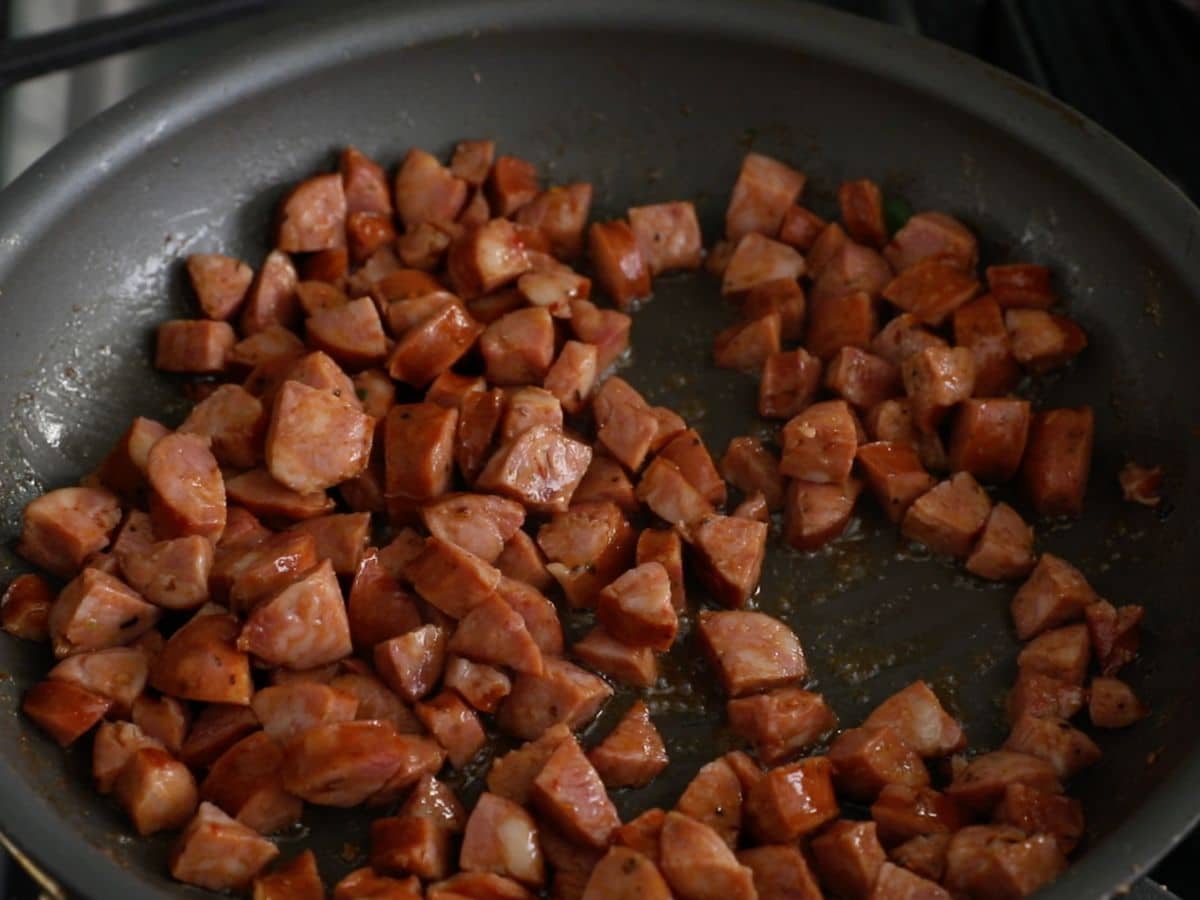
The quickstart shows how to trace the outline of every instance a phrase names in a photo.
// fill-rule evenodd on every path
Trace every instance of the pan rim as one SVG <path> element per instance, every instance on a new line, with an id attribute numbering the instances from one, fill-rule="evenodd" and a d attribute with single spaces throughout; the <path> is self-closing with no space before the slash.
<path id="1" fill-rule="evenodd" d="M 231 104 L 271 90 L 291 80 L 343 64 L 355 56 L 446 41 L 481 32 L 562 29 L 660 30 L 783 47 L 887 80 L 999 130 L 1062 171 L 1112 208 L 1158 255 L 1189 293 L 1200 298 L 1200 212 L 1173 183 L 1104 129 L 1038 89 L 958 51 L 890 27 L 824 8 L 782 0 L 659 0 L 651 5 L 639 0 L 519 0 L 503 3 L 492 0 L 426 0 L 400 8 L 387 4 L 317 16 L 257 37 L 252 55 L 235 46 L 172 80 L 146 89 L 94 119 L 45 156 L 0 195 L 0 283 L 42 231 L 156 140 L 182 132 Z M 1185 799 L 1200 794 L 1200 753 L 1194 752 L 1135 811 L 1040 896 L 1047 898 L 1111 895 L 1145 872 L 1200 820 Z M 165 896 L 76 832 L 65 833 L 58 813 L 4 761 L 0 761 L 0 829 L 80 897 L 103 885 L 105 894 L 120 891 L 132 899 Z"/>

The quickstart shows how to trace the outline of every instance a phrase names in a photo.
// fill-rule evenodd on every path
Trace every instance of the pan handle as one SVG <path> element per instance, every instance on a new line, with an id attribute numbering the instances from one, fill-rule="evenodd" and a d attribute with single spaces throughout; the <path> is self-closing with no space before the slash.
<path id="1" fill-rule="evenodd" d="M 2 832 L 0 832 L 0 850 L 7 853 L 35 883 L 39 889 L 39 900 L 68 900 L 67 894 L 52 876 L 47 873 Z"/>

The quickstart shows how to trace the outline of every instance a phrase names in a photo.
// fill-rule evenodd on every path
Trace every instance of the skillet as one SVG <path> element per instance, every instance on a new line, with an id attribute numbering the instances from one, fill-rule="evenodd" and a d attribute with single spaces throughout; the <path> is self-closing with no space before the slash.
<path id="1" fill-rule="evenodd" d="M 5 539 L 0 577 L 21 570 L 10 550 L 23 504 L 43 490 L 73 482 L 95 464 L 136 413 L 177 423 L 184 409 L 178 385 L 152 372 L 148 348 L 157 321 L 191 313 L 179 262 L 189 252 L 223 250 L 259 262 L 272 209 L 289 182 L 329 165 L 347 142 L 390 164 L 415 144 L 443 154 L 461 137 L 494 136 L 504 150 L 533 159 L 548 181 L 592 180 L 596 187 L 595 216 L 618 215 L 632 203 L 693 198 L 712 241 L 741 157 L 749 147 L 787 160 L 809 174 L 808 203 L 825 215 L 836 211 L 832 191 L 843 178 L 874 177 L 891 198 L 957 215 L 981 235 L 985 262 L 1048 262 L 1091 343 L 1080 365 L 1036 389 L 1042 406 L 1093 404 L 1097 415 L 1097 443 L 1086 516 L 1075 525 L 1039 527 L 1039 545 L 1083 567 L 1103 596 L 1148 607 L 1142 657 L 1128 673 L 1153 715 L 1134 728 L 1101 736 L 1104 760 L 1076 782 L 1090 822 L 1086 849 L 1044 897 L 1105 897 L 1137 877 L 1186 833 L 1200 810 L 1200 723 L 1191 694 L 1200 684 L 1199 533 L 1189 520 L 1200 490 L 1195 444 L 1200 434 L 1200 383 L 1194 378 L 1200 322 L 1200 214 L 1172 185 L 1096 125 L 1026 85 L 949 49 L 858 19 L 795 3 L 694 0 L 463 2 L 358 7 L 268 34 L 97 118 L 0 195 L 0 521 Z M 805 556 L 771 545 L 758 604 L 793 624 L 805 645 L 815 683 L 848 725 L 904 683 L 924 676 L 964 721 L 973 747 L 994 747 L 1004 736 L 1002 696 L 1014 676 L 1016 647 L 1006 615 L 1012 587 L 977 584 L 947 564 L 912 553 L 878 515 L 866 511 L 851 535 L 831 551 Z M 86 748 L 63 755 L 16 712 L 21 694 L 51 663 L 43 649 L 0 637 L 0 831 L 73 894 L 141 898 L 201 894 L 167 880 L 169 838 L 133 839 L 122 816 L 88 786 Z M 733 435 L 753 432 L 754 381 L 710 367 L 711 337 L 733 318 L 709 280 L 666 278 L 634 322 L 634 362 L 625 375 L 654 402 L 672 405 L 697 426 L 717 453 Z M 680 652 L 670 663 L 672 676 L 650 699 L 674 763 L 650 788 L 618 798 L 623 811 L 672 802 L 697 767 L 729 745 L 707 671 Z M 285 855 L 313 845 L 329 883 L 361 863 L 369 815 L 311 809 L 304 830 L 281 840 Z M 1121 503 L 1114 476 L 1127 457 L 1167 466 L 1169 502 L 1165 516 Z M 593 728 L 602 733 L 629 698 L 622 696 Z"/>

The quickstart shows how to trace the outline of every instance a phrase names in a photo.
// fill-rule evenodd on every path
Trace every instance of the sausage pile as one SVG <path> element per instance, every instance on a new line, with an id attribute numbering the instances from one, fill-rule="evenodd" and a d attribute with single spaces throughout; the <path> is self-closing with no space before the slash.
<path id="1" fill-rule="evenodd" d="M 1094 726 L 1125 727 L 1144 710 L 1116 673 L 1136 656 L 1141 607 L 1110 605 L 1067 560 L 1034 552 L 1032 527 L 979 485 L 1017 479 L 1037 515 L 1081 515 L 1094 426 L 1089 408 L 1036 410 L 1012 394 L 1022 377 L 1063 366 L 1087 345 L 1082 329 L 1058 313 L 1048 270 L 1036 265 L 989 266 L 980 284 L 976 237 L 948 214 L 920 212 L 889 235 L 879 187 L 865 180 L 840 187 L 841 223 L 827 223 L 799 203 L 805 176 L 762 154 L 745 157 L 727 211 L 724 239 L 705 254 L 694 205 L 683 201 L 632 208 L 625 219 L 589 223 L 590 184 L 542 187 L 532 164 L 471 140 L 458 145 L 448 166 L 421 149 L 409 152 L 393 179 L 354 148 L 341 154 L 339 171 L 302 181 L 282 202 L 272 250 L 257 271 L 226 255 L 192 255 L 186 265 L 203 316 L 160 325 L 157 368 L 193 376 L 194 407 L 178 429 L 139 417 L 92 476 L 30 502 L 17 550 L 48 575 L 20 575 L 5 593 L 0 620 L 11 635 L 49 642 L 59 663 L 24 698 L 24 712 L 63 747 L 92 732 L 95 788 L 114 797 L 140 835 L 179 829 L 170 873 L 190 885 L 289 900 L 326 896 L 311 851 L 281 863 L 271 836 L 300 822 L 306 803 L 371 810 L 370 863 L 337 883 L 333 897 L 525 900 L 544 890 L 557 900 L 1019 898 L 1054 878 L 1083 835 L 1083 812 L 1063 784 L 1101 753 L 1070 721 L 1086 704 Z M 1008 700 L 1013 731 L 1002 749 L 967 758 L 965 732 L 923 681 L 909 685 L 845 731 L 822 695 L 808 691 L 802 642 L 787 624 L 751 608 L 776 510 L 788 545 L 810 551 L 841 535 L 866 488 L 904 535 L 986 579 L 1023 580 L 1012 601 L 1021 672 Z M 737 437 L 716 463 L 699 434 L 671 409 L 655 406 L 611 370 L 628 348 L 632 309 L 663 272 L 710 269 L 744 320 L 715 337 L 716 365 L 761 373 L 758 413 L 781 424 L 778 452 L 756 437 Z M 608 792 L 648 784 L 670 764 L 664 742 L 641 701 L 594 747 L 576 738 L 620 687 L 645 689 L 687 619 L 727 696 L 727 722 L 746 745 L 703 766 L 671 810 L 651 809 L 623 823 Z M 491 758 L 484 792 L 468 812 L 445 775 L 483 764 L 497 734 L 513 748 Z M 595 627 L 568 645 L 558 610 L 592 610 Z M 592 280 L 575 269 L 586 247 L 592 278 L 616 309 L 591 300 Z"/>

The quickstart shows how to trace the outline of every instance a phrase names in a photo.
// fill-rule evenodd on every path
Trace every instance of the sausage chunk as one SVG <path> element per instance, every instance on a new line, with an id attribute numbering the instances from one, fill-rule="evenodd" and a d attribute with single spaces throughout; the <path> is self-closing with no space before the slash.
<path id="1" fill-rule="evenodd" d="M 1084 610 L 1090 642 L 1102 675 L 1112 675 L 1135 658 L 1140 642 L 1140 623 L 1145 614 L 1142 606 L 1128 605 L 1116 608 L 1106 601 L 1100 600 L 1087 605 Z"/>
<path id="2" fill-rule="evenodd" d="M 991 508 L 991 500 L 969 473 L 959 472 L 916 499 L 909 507 L 902 521 L 901 531 L 905 536 L 922 543 L 935 553 L 961 557 L 969 555 L 978 536 L 986 524 Z"/>
<path id="3" fill-rule="evenodd" d="M 690 527 L 687 534 L 697 575 L 717 601 L 728 607 L 742 607 L 757 590 L 766 548 L 768 529 L 766 523 L 732 516 L 711 515 Z"/>
<path id="4" fill-rule="evenodd" d="M 949 835 L 967 822 L 965 815 L 954 801 L 945 795 L 926 786 L 916 786 L 899 783 L 891 783 L 883 786 L 870 808 L 871 815 L 876 824 L 879 838 L 887 847 L 901 844 L 915 837 L 939 834 Z"/>
<path id="5" fill-rule="evenodd" d="M 766 765 L 777 765 L 795 756 L 801 750 L 816 743 L 837 725 L 836 717 L 821 695 L 809 692 L 797 687 L 781 687 L 763 694 L 728 700 L 727 715 L 731 729 L 753 745 L 756 756 Z"/>
<path id="6" fill-rule="evenodd" d="M 960 347 L 952 348 L 932 346 L 910 356 L 901 368 L 905 392 L 909 398 L 913 422 L 920 432 L 930 434 L 956 404 L 970 397 L 974 389 L 975 361 L 970 350 Z"/>
<path id="7" fill-rule="evenodd" d="M 850 478 L 840 484 L 818 483 L 796 479 L 789 483 L 785 499 L 784 539 L 791 546 L 800 550 L 815 550 L 841 535 L 849 523 L 856 502 L 863 489 L 863 483 L 859 479 Z"/>
<path id="8" fill-rule="evenodd" d="M 820 385 L 821 361 L 802 347 L 795 350 L 775 353 L 767 357 L 763 364 L 759 382 L 758 409 L 759 415 L 768 418 L 790 419 L 798 415 L 809 406 Z"/>
<path id="9" fill-rule="evenodd" d="M 886 862 L 886 855 L 876 836 L 875 822 L 852 822 L 843 820 L 834 823 L 810 843 L 816 869 L 822 883 L 835 895 L 850 900 L 869 897 L 880 870 Z"/>
<path id="10" fill-rule="evenodd" d="M 61 658 L 83 651 L 96 650 L 128 644 L 152 628 L 158 620 L 161 611 L 116 578 L 96 568 L 87 568 L 63 588 L 50 610 L 48 620 L 49 635 L 55 655 Z"/>
<path id="11" fill-rule="evenodd" d="M 938 698 L 924 681 L 916 681 L 881 703 L 864 721 L 863 727 L 889 727 L 908 745 L 923 758 L 943 756 L 959 751 L 967 745 L 962 726 L 944 710 Z"/>
<path id="12" fill-rule="evenodd" d="M 889 726 L 865 726 L 845 731 L 836 738 L 829 748 L 829 758 L 834 767 L 834 781 L 840 791 L 862 802 L 871 802 L 887 784 L 901 784 L 913 787 L 926 787 L 929 783 L 929 774 L 917 753 Z"/>
<path id="13" fill-rule="evenodd" d="M 988 295 L 971 301 L 956 309 L 952 318 L 955 344 L 969 349 L 974 356 L 976 375 L 973 393 L 976 397 L 1003 396 L 1015 388 L 1020 378 L 1020 369 L 1014 356 L 1001 308 L 993 296 Z"/>
<path id="14" fill-rule="evenodd" d="M 199 615 L 177 630 L 168 640 L 151 666 L 148 683 L 156 690 L 179 699 L 244 705 L 249 704 L 253 688 L 248 656 L 236 647 L 240 625 L 233 616 L 223 614 Z"/>
<path id="15" fill-rule="evenodd" d="M 733 300 L 740 300 L 749 292 L 755 288 L 782 280 L 795 280 L 805 273 L 804 257 L 792 247 L 756 233 L 750 233 L 737 240 L 722 277 L 722 295 Z"/>
<path id="16" fill-rule="evenodd" d="M 882 191 L 876 183 L 867 179 L 843 182 L 839 188 L 838 195 L 841 217 L 849 234 L 857 241 L 881 249 L 889 240 L 884 218 Z"/>
<path id="17" fill-rule="evenodd" d="M 625 310 L 635 301 L 649 296 L 651 289 L 651 274 L 641 250 L 636 233 L 627 222 L 619 219 L 605 222 L 594 222 L 588 232 L 588 250 L 595 270 L 597 283 L 613 300 L 620 309 Z"/>
<path id="18" fill-rule="evenodd" d="M 939 325 L 958 308 L 975 296 L 979 289 L 979 284 L 972 274 L 959 268 L 936 259 L 926 259 L 906 269 L 889 282 L 882 292 L 883 296 L 901 309 L 911 313 L 923 323 L 934 326 Z"/>
<path id="19" fill-rule="evenodd" d="M 208 320 L 170 320 L 158 326 L 154 367 L 167 372 L 193 374 L 216 374 L 225 370 L 236 341 L 234 330 L 228 323 Z"/>
<path id="20" fill-rule="evenodd" d="M 1087 627 L 1081 623 L 1045 631 L 1029 642 L 1019 654 L 1017 661 L 1020 668 L 1038 672 L 1077 685 L 1083 684 L 1091 652 Z"/>
<path id="21" fill-rule="evenodd" d="M 1002 482 L 1010 480 L 1018 471 L 1026 444 L 1031 416 L 1029 401 L 996 397 L 992 399 L 963 399 L 955 418 L 948 453 L 952 468 L 956 471 L 967 471 L 977 479 L 986 482 Z"/>
<path id="22" fill-rule="evenodd" d="M 1045 553 L 1012 600 L 1011 610 L 1018 637 L 1022 640 L 1027 640 L 1046 630 L 1081 618 L 1086 608 L 1101 599 L 1081 572 L 1068 562 L 1050 553 Z"/>
<path id="23" fill-rule="evenodd" d="M 47 680 L 34 685 L 26 693 L 22 702 L 22 711 L 61 746 L 68 746 L 100 722 L 112 705 L 112 700 L 88 690 L 72 682 L 57 680 Z"/>
<path id="24" fill-rule="evenodd" d="M 60 577 L 69 578 L 77 574 L 88 557 L 108 546 L 110 535 L 122 519 L 118 498 L 106 490 L 84 487 L 68 487 L 51 491 L 33 500 L 26 506 L 22 516 L 22 530 L 16 549 L 21 556 L 38 566 Z"/>
<path id="25" fill-rule="evenodd" d="M 552 316 L 545 308 L 533 306 L 513 311 L 490 324 L 480 337 L 480 349 L 485 362 L 488 381 L 494 385 L 519 385 L 541 382 L 548 372 L 554 359 L 555 335 Z"/>
<path id="26" fill-rule="evenodd" d="M 1007 750 L 999 750 L 973 758 L 946 789 L 946 794 L 971 811 L 988 812 L 999 802 L 1010 784 L 1019 783 L 1053 794 L 1062 794 L 1062 786 L 1052 766 L 1038 757 Z"/>
<path id="27" fill-rule="evenodd" d="M 150 451 L 147 460 L 147 480 L 151 488 L 150 509 L 156 534 L 164 539 L 196 534 L 216 541 L 224 530 L 226 514 L 226 498 L 225 485 L 217 461 L 209 449 L 207 440 L 193 435 L 177 433 L 162 438 Z"/>
<path id="28" fill-rule="evenodd" d="M 385 471 L 387 496 L 402 506 L 415 506 L 445 494 L 449 489 L 453 472 L 456 430 L 459 422 L 459 412 L 430 403 L 396 405 L 388 413 L 384 427 Z"/>
<path id="29" fill-rule="evenodd" d="M 174 847 L 170 859 L 170 873 L 177 880 L 212 891 L 244 891 L 253 880 L 279 853 L 279 849 L 252 829 L 234 820 L 214 805 L 206 802 L 201 804 Z"/>
<path id="30" fill-rule="evenodd" d="M 1045 516 L 1081 516 L 1090 469 L 1094 434 L 1094 414 L 1087 406 L 1076 409 L 1054 409 L 1034 414 L 1021 471 L 1021 479 L 1026 492 L 1038 513 Z"/>
<path id="31" fill-rule="evenodd" d="M 566 509 L 591 460 L 592 450 L 585 444 L 547 426 L 539 425 L 525 431 L 498 449 L 488 461 L 475 484 L 479 489 L 501 494 L 524 504 L 529 510 L 542 513 L 558 512 Z"/>
<path id="32" fill-rule="evenodd" d="M 1013 356 L 1025 369 L 1036 374 L 1044 374 L 1063 367 L 1087 347 L 1086 333 L 1073 321 L 1063 316 L 1053 315 L 1041 310 L 1025 309 L 1008 309 L 1004 316 Z"/>
<path id="33" fill-rule="evenodd" d="M 856 454 L 856 459 L 871 489 L 890 520 L 899 523 L 914 501 L 928 492 L 935 484 L 934 478 L 925 470 L 916 452 L 912 447 L 902 444 L 881 441 L 858 446 Z"/>
<path id="34" fill-rule="evenodd" d="M 1013 508 L 1004 503 L 998 503 L 991 511 L 974 549 L 966 560 L 965 567 L 970 573 L 992 580 L 1012 580 L 1027 576 L 1035 566 L 1035 556 L 1033 550 L 1034 532 Z"/>
<path id="35" fill-rule="evenodd" d="M 547 568 L 563 589 L 569 604 L 574 607 L 594 606 L 600 591 L 630 565 L 635 549 L 635 533 L 618 507 L 612 503 L 602 501 L 576 504 L 567 511 L 557 514 L 538 531 L 537 543 L 550 561 Z"/>
<path id="36" fill-rule="evenodd" d="M 599 593 L 597 601 L 597 618 L 614 637 L 633 646 L 647 646 L 662 653 L 671 648 L 678 630 L 678 618 L 671 601 L 671 585 L 666 569 L 657 562 L 649 562 L 630 570 L 613 581 Z"/>
<path id="37" fill-rule="evenodd" d="M 1116 678 L 1108 676 L 1098 676 L 1092 680 L 1089 689 L 1088 711 L 1091 722 L 1097 727 L 1110 729 L 1128 727 L 1147 715 L 1148 711 L 1127 684 Z"/>
<path id="38" fill-rule="evenodd" d="M 644 787 L 667 767 L 669 760 L 662 739 L 650 718 L 648 709 L 642 701 L 636 701 L 617 725 L 602 741 L 587 754 L 607 788 L 632 787 Z"/>
<path id="39" fill-rule="evenodd" d="M 710 827 L 690 817 L 677 812 L 668 812 L 663 823 L 661 838 L 661 863 L 663 874 L 677 897 L 683 900 L 754 900 L 756 896 L 751 870 L 740 863 L 718 834 Z"/>
<path id="40" fill-rule="evenodd" d="M 459 303 L 449 303 L 404 333 L 396 343 L 387 364 L 388 372 L 393 378 L 417 388 L 425 388 L 464 356 L 474 345 L 484 329 Z"/>
<path id="41" fill-rule="evenodd" d="M 618 683 L 638 687 L 652 687 L 657 681 L 659 672 L 657 660 L 653 649 L 647 646 L 632 646 L 614 637 L 602 625 L 598 625 L 582 638 L 574 643 L 571 649 L 573 655 L 587 666 Z"/>
<path id="42" fill-rule="evenodd" d="M 716 668 L 727 693 L 732 697 L 740 697 L 802 681 L 808 672 L 799 640 L 789 627 L 779 620 L 760 612 L 740 611 L 702 612 L 699 618 L 699 630 L 703 648 L 710 661 Z"/>
<path id="43" fill-rule="evenodd" d="M 964 827 L 952 837 L 947 852 L 944 885 L 954 895 L 979 896 L 1012 899 L 1026 896 L 1053 880 L 1066 869 L 1067 863 L 1053 837 L 1045 834 L 1027 836 L 1022 830 L 1002 825 Z"/>
<path id="44" fill-rule="evenodd" d="M 680 201 L 629 208 L 628 219 L 642 256 L 652 277 L 669 271 L 699 269 L 703 252 L 701 232 L 694 205 L 690 202 Z"/>
<path id="45" fill-rule="evenodd" d="M 75 654 L 63 660 L 53 667 L 47 675 L 48 679 L 70 682 L 112 701 L 114 714 L 125 719 L 131 714 L 133 704 L 144 690 L 149 672 L 149 662 L 146 654 L 140 647 L 117 647 Z"/>
<path id="46" fill-rule="evenodd" d="M 25 574 L 17 577 L 9 584 L 0 600 L 0 627 L 9 634 L 28 640 L 43 642 L 49 639 L 49 613 L 55 597 L 48 583 L 39 575 Z"/>
<path id="47" fill-rule="evenodd" d="M 975 271 L 978 261 L 978 241 L 969 229 L 955 218 L 939 211 L 924 211 L 911 216 L 902 228 L 896 231 L 882 253 L 897 273 L 912 267 L 923 260 L 932 258 L 970 273 Z"/>
<path id="48" fill-rule="evenodd" d="M 857 431 L 853 414 L 846 402 L 839 400 L 813 404 L 786 424 L 783 430 L 783 451 L 780 468 L 782 473 L 790 477 L 817 483 L 843 483 L 849 477 L 858 445 Z"/>
<path id="49" fill-rule="evenodd" d="M 740 851 L 737 855 L 738 861 L 752 871 L 755 888 L 759 900 L 822 900 L 823 895 L 805 857 L 796 846 L 773 844 Z"/>
<path id="50" fill-rule="evenodd" d="M 264 732 L 255 732 L 232 746 L 216 760 L 201 786 L 201 798 L 219 806 L 238 821 L 264 834 L 280 831 L 298 823 L 303 809 L 302 801 L 284 790 L 280 773 L 284 758 L 283 748 Z"/>
<path id="51" fill-rule="evenodd" d="M 816 755 L 786 766 L 770 769 L 751 787 L 745 805 L 745 813 L 751 833 L 760 841 L 766 843 L 788 843 L 810 834 L 839 815 L 832 782 L 832 765 L 826 757 Z"/>
<path id="52" fill-rule="evenodd" d="M 601 848 L 608 844 L 614 831 L 620 826 L 620 819 L 599 775 L 574 738 L 570 737 L 560 743 L 533 781 L 531 789 L 532 802 L 539 812 L 570 839 L 590 847 Z"/>
<path id="53" fill-rule="evenodd" d="M 436 537 L 459 546 L 489 563 L 495 563 L 507 543 L 521 527 L 525 518 L 524 508 L 514 501 L 494 496 L 479 494 L 462 493 L 447 495 L 423 506 L 421 510 L 421 518 L 429 532 Z"/>
<path id="54" fill-rule="evenodd" d="M 1034 716 L 1026 714 L 1014 722 L 1012 730 L 1004 745 L 1004 749 L 1028 754 L 1044 760 L 1050 764 L 1059 778 L 1065 780 L 1097 762 L 1102 752 L 1087 735 L 1071 726 L 1065 720 Z"/>
<path id="55" fill-rule="evenodd" d="M 352 645 L 343 596 L 331 563 L 326 559 L 318 567 L 255 608 L 247 620 L 238 639 L 238 648 L 270 664 L 295 669 L 308 669 L 338 660 L 351 654 Z"/>
<path id="56" fill-rule="evenodd" d="M 643 855 L 631 849 L 617 846 L 610 849 L 591 871 L 579 900 L 671 900 L 673 895 L 667 883 L 655 863 Z"/>
<path id="57" fill-rule="evenodd" d="M 799 197 L 807 180 L 802 173 L 773 158 L 757 153 L 748 153 L 742 161 L 738 177 L 734 185 L 725 217 L 725 237 L 735 243 L 745 235 L 753 232 L 768 236 L 775 236 L 779 231 L 786 213 Z"/>
<path id="58" fill-rule="evenodd" d="M 509 877 L 532 887 L 541 886 L 545 880 L 545 869 L 538 837 L 538 829 L 532 817 L 520 806 L 498 795 L 485 792 L 480 797 L 467 822 L 459 858 L 459 866 L 465 872 L 488 872 Z"/>
<path id="59" fill-rule="evenodd" d="M 544 672 L 540 675 L 522 673 L 514 679 L 512 693 L 501 703 L 496 716 L 496 723 L 502 731 L 524 740 L 534 740 L 556 724 L 563 723 L 573 729 L 581 727 L 592 719 L 613 693 L 612 688 L 602 679 L 563 659 L 548 657 L 544 659 Z"/>
<path id="60" fill-rule="evenodd" d="M 210 319 L 225 320 L 234 316 L 242 304 L 253 277 L 253 270 L 241 260 L 219 254 L 190 254 L 186 262 L 189 279 L 203 313 Z"/>

